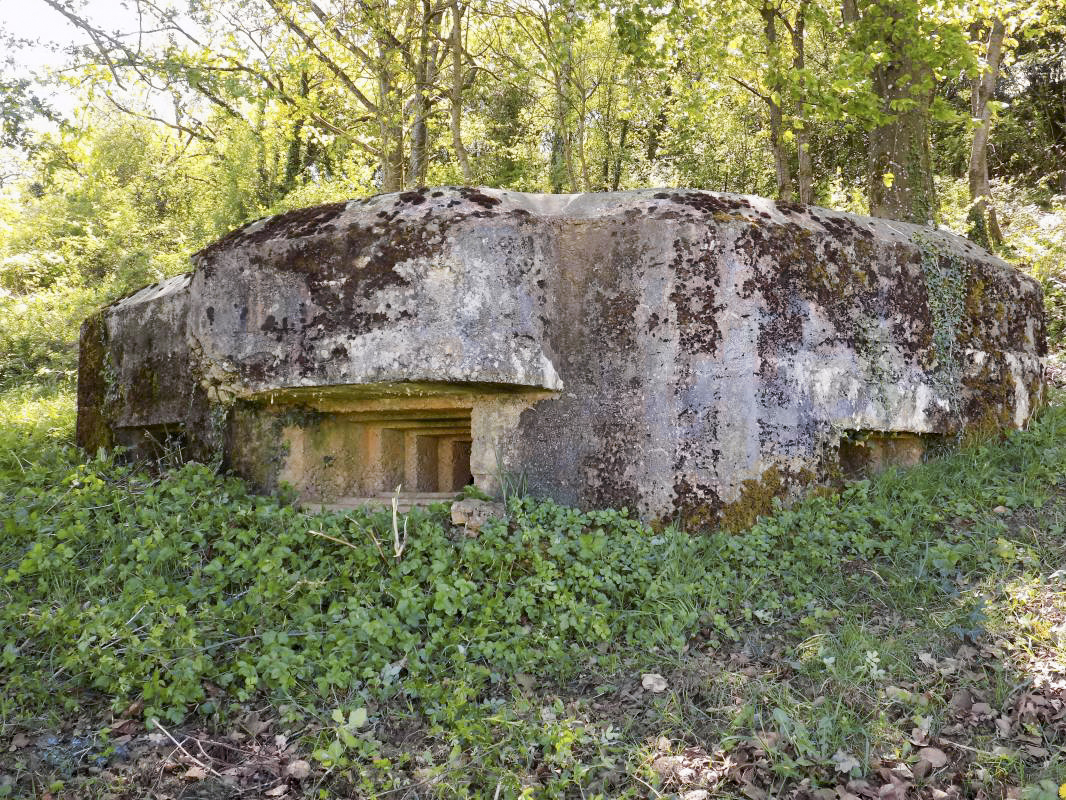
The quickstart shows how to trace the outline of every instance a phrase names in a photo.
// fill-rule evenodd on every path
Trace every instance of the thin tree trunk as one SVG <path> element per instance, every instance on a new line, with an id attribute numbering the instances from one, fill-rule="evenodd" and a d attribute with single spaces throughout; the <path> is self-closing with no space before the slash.
<path id="1" fill-rule="evenodd" d="M 293 128 L 288 148 L 282 191 L 283 195 L 288 193 L 295 187 L 297 178 L 310 161 L 309 153 L 304 150 L 302 138 L 302 130 L 305 123 L 304 114 L 299 114 L 294 121 Z M 300 79 L 300 97 L 306 100 L 309 93 L 309 77 L 307 71 L 302 71 Z M 310 151 L 310 142 L 307 150 Z"/>
<path id="2" fill-rule="evenodd" d="M 604 151 L 601 164 L 599 190 L 606 191 L 610 184 L 611 168 L 613 153 L 613 141 L 612 143 L 609 127 L 605 126 L 604 135 Z"/>
<path id="3" fill-rule="evenodd" d="M 603 134 L 604 144 L 599 187 L 598 191 L 608 191 L 610 184 L 611 166 L 614 155 L 614 145 L 612 140 L 611 129 L 614 121 L 612 114 L 614 108 L 613 89 L 614 81 L 608 81 L 600 121 L 600 126 Z"/>
<path id="4" fill-rule="evenodd" d="M 802 95 L 798 101 L 797 114 L 798 125 L 794 129 L 797 151 L 797 176 L 798 202 L 805 204 L 813 203 L 813 167 L 810 155 L 809 130 Z M 797 9 L 795 22 L 790 30 L 793 49 L 793 67 L 798 73 L 805 69 L 805 17 L 810 0 L 802 0 Z"/>
<path id="5" fill-rule="evenodd" d="M 553 193 L 562 193 L 568 184 L 571 192 L 577 191 L 571 139 L 568 123 L 571 107 L 569 98 L 572 79 L 572 52 L 567 34 L 564 43 L 562 64 L 553 67 L 556 98 L 555 113 L 550 170 L 550 181 Z M 570 0 L 567 9 L 567 24 L 572 31 L 576 18 L 576 0 Z M 548 41 L 554 50 L 554 43 L 551 34 L 551 20 L 549 15 L 542 19 Z"/>
<path id="6" fill-rule="evenodd" d="M 619 188 L 622 166 L 626 145 L 626 141 L 630 123 L 629 119 L 625 119 L 622 123 L 618 148 L 615 155 L 613 172 L 611 180 L 611 190 L 617 192 Z"/>
<path id="7" fill-rule="evenodd" d="M 453 17 L 453 27 L 451 39 L 452 57 L 452 74 L 450 104 L 450 125 L 453 149 L 459 164 L 464 182 L 468 185 L 474 180 L 467 151 L 462 140 L 462 98 L 465 81 L 463 64 L 462 21 L 463 10 L 458 0 L 453 0 L 451 6 Z"/>
<path id="8" fill-rule="evenodd" d="M 562 76 L 557 72 L 555 78 L 555 85 L 556 97 L 550 166 L 550 186 L 553 193 L 562 193 L 565 189 L 569 171 L 567 163 L 568 162 L 566 142 L 567 135 L 566 124 L 567 110 Z M 562 70 L 566 68 L 564 63 Z"/>
<path id="9" fill-rule="evenodd" d="M 420 21 L 417 59 L 415 63 L 415 78 L 414 95 L 412 99 L 412 120 L 410 138 L 409 171 L 406 183 L 412 186 L 424 185 L 428 167 L 428 119 L 431 104 L 429 93 L 436 80 L 437 50 L 439 37 L 435 35 L 437 31 L 431 30 L 439 21 L 441 12 L 433 10 L 430 0 L 422 0 L 422 12 Z"/>
<path id="10" fill-rule="evenodd" d="M 581 101 L 575 125 L 575 140 L 578 160 L 581 170 L 581 190 L 586 192 L 591 190 L 591 179 L 585 152 L 585 118 L 587 110 L 587 102 L 585 93 L 582 86 L 581 91 Z"/>
<path id="11" fill-rule="evenodd" d="M 662 136 L 668 124 L 667 107 L 672 94 L 672 86 L 668 80 L 663 89 L 662 102 L 660 110 L 651 126 L 648 134 L 645 154 L 646 160 L 650 166 L 656 160 Z"/>
<path id="12" fill-rule="evenodd" d="M 810 155 L 809 132 L 805 126 L 795 131 L 797 151 L 797 176 L 798 202 L 809 205 L 814 202 L 813 193 L 813 165 Z"/>
<path id="13" fill-rule="evenodd" d="M 381 140 L 380 187 L 383 193 L 401 191 L 404 187 L 404 150 L 402 120 L 392 88 L 387 53 L 382 52 L 382 68 L 378 75 L 379 103 L 379 135 Z"/>
<path id="14" fill-rule="evenodd" d="M 792 182 L 788 151 L 784 142 L 783 116 L 780 103 L 772 98 L 781 96 L 777 65 L 771 65 L 770 93 L 763 97 L 769 108 L 771 142 L 774 159 L 778 198 L 783 201 L 792 201 Z M 776 59 L 777 35 L 774 8 L 765 3 L 760 11 L 764 21 L 764 31 L 768 46 L 768 54 L 772 63 Z"/>
<path id="15" fill-rule="evenodd" d="M 1002 235 L 994 209 L 990 204 L 991 193 L 988 168 L 987 155 L 991 124 L 989 101 L 993 95 L 999 72 L 1005 29 L 1004 21 L 997 16 L 993 20 L 989 36 L 985 69 L 972 81 L 971 100 L 971 113 L 977 123 L 972 144 L 968 171 L 971 205 L 969 216 L 971 227 L 970 235 L 973 240 L 985 247 L 998 247 L 1002 242 Z"/>
<path id="16" fill-rule="evenodd" d="M 427 167 L 427 151 L 428 130 L 427 121 L 428 109 L 424 89 L 420 87 L 416 90 L 410 136 L 409 164 L 405 183 L 414 186 L 423 185 Z"/>

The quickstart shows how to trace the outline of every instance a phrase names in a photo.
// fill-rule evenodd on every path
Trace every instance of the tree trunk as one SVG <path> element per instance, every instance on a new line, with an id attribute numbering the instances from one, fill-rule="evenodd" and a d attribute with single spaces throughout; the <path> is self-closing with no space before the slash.
<path id="1" fill-rule="evenodd" d="M 581 191 L 591 191 L 591 179 L 585 152 L 585 118 L 587 110 L 586 96 L 583 87 L 576 87 L 582 95 L 575 123 L 575 140 L 578 160 L 581 172 Z"/>
<path id="2" fill-rule="evenodd" d="M 292 131 L 288 146 L 284 177 L 281 189 L 282 195 L 288 194 L 295 187 L 297 179 L 309 162 L 308 154 L 304 152 L 302 137 L 302 130 L 305 123 L 304 115 L 300 113 L 294 121 Z M 300 95 L 305 101 L 309 93 L 309 77 L 307 71 L 302 71 L 300 82 Z"/>
<path id="3" fill-rule="evenodd" d="M 797 151 L 797 176 L 798 202 L 805 204 L 813 203 L 813 167 L 810 155 L 809 134 L 808 124 L 804 106 L 803 95 L 798 100 L 796 114 L 798 124 L 794 129 Z M 790 30 L 793 50 L 793 67 L 798 72 L 805 70 L 805 19 L 809 0 L 802 0 L 797 9 L 795 22 Z"/>
<path id="4" fill-rule="evenodd" d="M 934 82 L 928 66 L 915 62 L 906 54 L 911 43 L 900 41 L 899 23 L 906 15 L 899 0 L 872 0 L 877 15 L 869 14 L 870 22 L 879 40 L 878 45 L 887 52 L 888 60 L 872 69 L 873 89 L 880 101 L 880 111 L 888 120 L 869 132 L 868 171 L 868 196 L 871 216 L 924 224 L 935 222 L 938 210 L 933 178 L 929 125 Z M 845 3 L 845 15 L 852 12 Z"/>
<path id="5" fill-rule="evenodd" d="M 771 93 L 762 97 L 768 105 L 772 148 L 774 159 L 778 199 L 788 202 L 792 200 L 792 181 L 788 150 L 785 143 L 782 109 L 779 101 L 773 98 L 781 96 L 781 83 L 776 63 L 777 37 L 774 8 L 765 3 L 760 10 L 764 23 L 764 31 L 768 46 L 768 56 L 771 61 L 769 87 Z"/>
<path id="6" fill-rule="evenodd" d="M 382 46 L 382 65 L 378 78 L 379 107 L 380 111 L 378 119 L 381 144 L 380 177 L 380 188 L 383 193 L 401 191 L 404 187 L 404 168 L 405 164 L 402 119 L 392 87 L 391 77 L 388 66 L 388 54 Z"/>
<path id="7" fill-rule="evenodd" d="M 668 79 L 663 89 L 662 102 L 659 112 L 649 130 L 646 145 L 645 158 L 649 165 L 653 164 L 657 157 L 662 135 L 666 130 L 668 122 L 667 107 L 672 95 L 672 86 Z"/>
<path id="8" fill-rule="evenodd" d="M 556 89 L 555 120 L 552 133 L 550 162 L 549 166 L 551 191 L 558 194 L 564 192 L 568 175 L 566 149 L 566 104 L 561 81 L 557 75 L 555 83 Z"/>
<path id="9" fill-rule="evenodd" d="M 414 94 L 411 100 L 412 119 L 410 133 L 409 169 L 406 184 L 410 186 L 421 186 L 425 184 L 428 168 L 428 120 L 432 104 L 430 93 L 436 82 L 437 59 L 439 43 L 439 23 L 442 11 L 432 8 L 430 0 L 422 0 L 422 11 L 419 28 L 418 48 L 414 74 Z"/>
<path id="10" fill-rule="evenodd" d="M 451 7 L 453 18 L 453 27 L 451 39 L 452 57 L 452 75 L 450 101 L 450 127 L 453 149 L 461 170 L 464 182 L 469 185 L 473 180 L 468 154 L 462 139 L 462 127 L 461 122 L 463 89 L 465 84 L 465 77 L 463 65 L 462 22 L 463 9 L 458 0 L 453 0 Z"/>
<path id="11" fill-rule="evenodd" d="M 624 119 L 622 123 L 618 148 L 615 156 L 612 176 L 611 181 L 611 191 L 618 191 L 619 187 L 622 167 L 622 163 L 626 146 L 626 141 L 630 123 L 628 119 Z"/>
<path id="12" fill-rule="evenodd" d="M 887 114 L 894 101 L 907 100 L 915 102 L 913 106 L 896 112 L 891 120 L 871 131 L 869 141 L 869 199 L 871 216 L 911 222 L 924 225 L 934 221 L 938 210 L 932 173 L 932 162 L 929 135 L 929 113 L 931 97 L 913 97 L 901 80 L 912 71 L 900 66 L 891 65 L 875 70 L 874 85 Z"/>
<path id="13" fill-rule="evenodd" d="M 803 204 L 813 204 L 813 165 L 810 155 L 809 133 L 806 126 L 795 131 L 797 151 L 797 188 L 798 192 L 797 201 Z"/>
<path id="14" fill-rule="evenodd" d="M 1004 21 L 997 16 L 993 20 L 989 36 L 985 69 L 972 81 L 971 94 L 971 113 L 977 123 L 972 144 L 968 171 L 971 203 L 969 218 L 971 224 L 970 238 L 987 248 L 996 247 L 1002 243 L 1002 235 L 994 209 L 990 204 L 991 194 L 987 158 L 987 154 L 991 123 L 990 110 L 988 104 L 993 94 L 998 76 L 1005 33 Z"/>
<path id="15" fill-rule="evenodd" d="M 550 184 L 553 193 L 561 193 L 568 184 L 571 192 L 576 191 L 576 179 L 572 155 L 572 144 L 568 124 L 570 113 L 570 104 L 569 99 L 572 74 L 572 54 L 568 34 L 564 41 L 562 63 L 553 67 L 556 98 L 550 169 Z M 571 31 L 576 18 L 576 0 L 569 0 L 567 11 L 567 21 Z M 554 48 L 554 42 L 551 33 L 551 20 L 549 15 L 543 19 L 549 44 Z"/>
<path id="16" fill-rule="evenodd" d="M 564 63 L 555 80 L 556 93 L 555 116 L 553 127 L 550 169 L 551 192 L 562 193 L 568 188 L 575 192 L 570 135 L 568 127 L 569 105 L 567 98 L 567 85 L 569 81 L 569 63 Z"/>
<path id="17" fill-rule="evenodd" d="M 424 90 L 419 87 L 414 98 L 412 121 L 409 138 L 410 142 L 408 174 L 405 183 L 411 186 L 420 186 L 424 184 L 428 161 L 427 152 L 428 128 L 427 124 L 428 106 Z"/>

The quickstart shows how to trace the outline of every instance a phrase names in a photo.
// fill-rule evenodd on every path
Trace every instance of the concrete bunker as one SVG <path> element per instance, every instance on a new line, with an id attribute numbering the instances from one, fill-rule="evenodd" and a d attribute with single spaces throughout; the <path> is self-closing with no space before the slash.
<path id="1" fill-rule="evenodd" d="M 508 476 L 522 475 L 531 494 L 583 507 L 628 507 L 645 517 L 701 525 L 742 517 L 755 496 L 784 496 L 837 474 L 920 460 L 925 442 L 971 429 L 1022 426 L 1042 400 L 1046 342 L 1039 284 L 960 237 L 938 230 L 744 196 L 672 190 L 576 195 L 536 195 L 485 189 L 437 188 L 304 209 L 251 223 L 193 256 L 193 272 L 143 289 L 103 309 L 82 326 L 78 439 L 87 448 L 123 444 L 142 451 L 152 431 L 180 431 L 191 458 L 217 458 L 265 492 L 290 483 L 307 502 L 341 506 L 384 501 L 401 485 L 406 506 L 452 496 L 470 483 L 493 495 Z"/>

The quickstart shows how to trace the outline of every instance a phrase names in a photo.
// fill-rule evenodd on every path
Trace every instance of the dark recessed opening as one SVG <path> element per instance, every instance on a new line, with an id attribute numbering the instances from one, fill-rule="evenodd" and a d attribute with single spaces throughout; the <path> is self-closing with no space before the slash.
<path id="1" fill-rule="evenodd" d="M 839 444 L 839 462 L 844 479 L 856 479 L 870 476 L 891 467 L 910 467 L 922 462 L 928 443 L 928 437 L 913 433 L 885 431 L 857 430 L 844 432 Z"/>

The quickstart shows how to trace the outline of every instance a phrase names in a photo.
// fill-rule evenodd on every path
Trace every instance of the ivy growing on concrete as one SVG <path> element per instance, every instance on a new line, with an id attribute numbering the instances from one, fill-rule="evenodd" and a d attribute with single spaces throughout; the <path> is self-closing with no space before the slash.
<path id="1" fill-rule="evenodd" d="M 932 237 L 919 233 L 912 236 L 912 241 L 920 250 L 922 267 L 927 290 L 927 299 L 933 330 L 933 347 L 937 362 L 936 376 L 943 394 L 949 398 L 952 414 L 958 418 L 961 414 L 960 397 L 963 368 L 963 353 L 959 343 L 960 328 L 966 309 L 967 286 L 970 278 L 969 265 L 956 255 L 944 251 Z"/>

